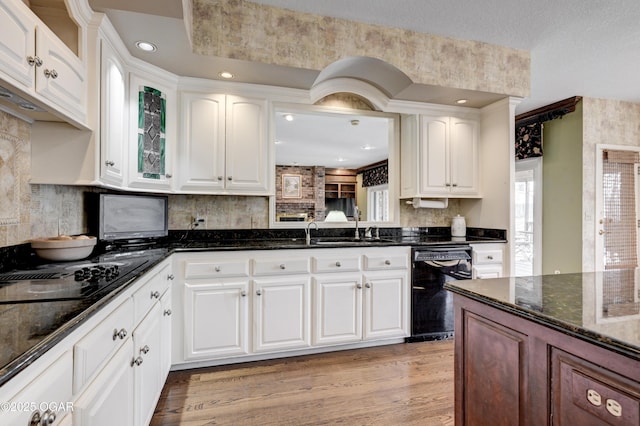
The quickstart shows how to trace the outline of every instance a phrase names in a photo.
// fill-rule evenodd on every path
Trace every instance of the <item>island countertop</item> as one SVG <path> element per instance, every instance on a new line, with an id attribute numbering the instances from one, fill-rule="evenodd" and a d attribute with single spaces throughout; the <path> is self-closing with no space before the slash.
<path id="1" fill-rule="evenodd" d="M 516 277 L 476 280 L 449 281 L 445 284 L 445 288 L 452 292 L 560 331 L 567 334 L 635 359 L 640 361 L 640 269 L 625 269 L 600 272 L 548 275 L 529 277 Z"/>

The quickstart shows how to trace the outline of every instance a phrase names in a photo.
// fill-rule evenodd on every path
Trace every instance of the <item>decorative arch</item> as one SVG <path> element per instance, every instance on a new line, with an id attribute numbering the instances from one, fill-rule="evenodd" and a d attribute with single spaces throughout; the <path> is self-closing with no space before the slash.
<path id="1" fill-rule="evenodd" d="M 395 95 L 414 83 L 406 74 L 394 66 L 377 58 L 359 56 L 344 58 L 334 62 L 321 71 L 310 90 L 311 101 L 314 103 L 326 96 L 341 92 L 353 93 L 369 100 L 377 110 L 382 110 Z"/>

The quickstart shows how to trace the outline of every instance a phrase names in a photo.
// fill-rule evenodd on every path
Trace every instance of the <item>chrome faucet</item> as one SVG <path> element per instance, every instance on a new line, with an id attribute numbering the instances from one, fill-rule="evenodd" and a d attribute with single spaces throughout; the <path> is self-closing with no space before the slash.
<path id="1" fill-rule="evenodd" d="M 316 230 L 318 230 L 318 224 L 314 221 L 310 221 L 312 222 L 309 222 L 305 230 L 306 244 L 306 245 L 310 245 L 311 239 L 311 234 L 310 229 L 311 225 L 314 225 Z"/>
<path id="2" fill-rule="evenodd" d="M 359 209 L 356 205 L 356 207 L 354 207 L 355 230 L 355 234 L 354 238 L 355 240 L 359 240 L 360 239 L 359 228 Z"/>

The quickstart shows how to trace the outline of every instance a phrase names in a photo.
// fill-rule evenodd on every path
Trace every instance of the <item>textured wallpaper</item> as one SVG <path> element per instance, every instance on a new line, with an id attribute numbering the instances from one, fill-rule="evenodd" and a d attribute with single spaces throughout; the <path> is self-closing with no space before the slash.
<path id="1" fill-rule="evenodd" d="M 526 97 L 530 91 L 530 52 L 480 42 L 443 37 L 406 30 L 287 10 L 240 0 L 192 0 L 192 37 L 194 53 L 315 70 L 321 70 L 337 60 L 349 57 L 364 56 L 380 59 L 404 72 L 414 83 L 483 91 Z"/>

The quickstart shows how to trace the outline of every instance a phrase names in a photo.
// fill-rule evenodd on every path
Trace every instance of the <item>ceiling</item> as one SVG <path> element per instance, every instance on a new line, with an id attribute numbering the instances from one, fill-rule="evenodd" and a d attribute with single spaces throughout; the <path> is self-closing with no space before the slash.
<path id="1" fill-rule="evenodd" d="M 460 0 L 404 0 L 400 2 L 381 0 L 252 0 L 257 3 L 299 11 L 463 39 L 479 41 L 531 51 L 531 95 L 518 106 L 516 112 L 522 113 L 575 95 L 635 102 L 640 102 L 640 5 L 637 0 L 535 0 L 482 0 L 471 2 Z M 181 0 L 88 0 L 93 8 L 107 14 L 133 55 L 181 75 L 209 78 L 216 78 L 219 70 L 228 69 L 240 77 L 240 81 L 309 89 L 319 73 L 314 71 L 245 62 L 231 59 L 199 56 L 191 53 L 182 19 Z M 158 52 L 151 54 L 135 51 L 131 46 L 138 39 L 146 39 L 158 44 Z M 469 106 L 491 103 L 491 94 L 478 93 Z M 420 87 L 423 91 L 431 93 L 433 88 Z M 437 104 L 439 93 L 432 101 Z M 419 93 L 423 99 L 427 93 Z"/>

